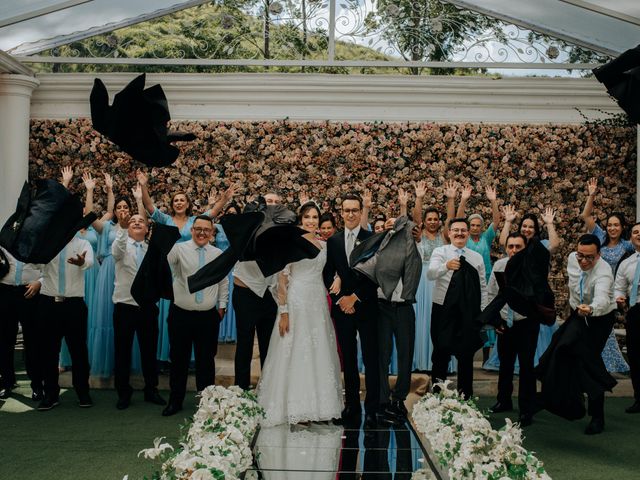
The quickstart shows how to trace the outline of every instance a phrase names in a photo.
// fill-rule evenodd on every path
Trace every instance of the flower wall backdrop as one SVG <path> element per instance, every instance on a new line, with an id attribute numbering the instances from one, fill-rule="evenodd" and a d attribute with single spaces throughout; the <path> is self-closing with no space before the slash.
<path id="1" fill-rule="evenodd" d="M 593 125 L 548 125 L 532 126 L 475 124 L 381 123 L 292 122 L 286 120 L 262 122 L 176 122 L 174 127 L 197 134 L 198 141 L 180 144 L 182 155 L 172 167 L 152 170 L 149 187 L 159 207 L 166 207 L 172 192 L 179 189 L 187 192 L 197 206 L 204 207 L 211 187 L 222 189 L 232 183 L 242 184 L 241 197 L 275 189 L 283 194 L 285 202 L 297 206 L 299 193 L 306 190 L 311 198 L 336 201 L 346 191 L 370 189 L 373 195 L 373 213 L 397 214 L 397 188 L 402 187 L 413 193 L 413 181 L 426 179 L 429 190 L 424 203 L 444 208 L 443 183 L 450 178 L 475 189 L 466 213 L 479 212 L 490 219 L 490 204 L 484 197 L 484 185 L 497 185 L 499 203 L 513 203 L 519 211 L 540 213 L 547 205 L 558 208 L 556 223 L 563 244 L 553 261 L 552 280 L 560 309 L 565 304 L 564 261 L 583 229 L 580 216 L 586 197 L 586 181 L 591 177 L 599 177 L 599 188 L 594 210 L 601 221 L 610 211 L 623 211 L 631 222 L 635 217 L 636 169 L 636 134 L 633 128 Z M 61 166 L 73 165 L 76 175 L 70 189 L 82 192 L 81 173 L 86 169 L 99 178 L 104 171 L 113 175 L 116 193 L 128 193 L 135 184 L 135 169 L 141 166 L 92 129 L 90 119 L 64 121 L 34 120 L 31 125 L 30 150 L 30 178 L 58 177 Z M 106 197 L 99 187 L 96 191 L 96 209 L 105 208 Z"/>

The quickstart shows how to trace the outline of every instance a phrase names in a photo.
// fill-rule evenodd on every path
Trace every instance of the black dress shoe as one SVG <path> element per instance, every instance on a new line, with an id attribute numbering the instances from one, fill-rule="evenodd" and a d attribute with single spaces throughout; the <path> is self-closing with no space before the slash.
<path id="1" fill-rule="evenodd" d="M 130 405 L 131 400 L 131 396 L 122 396 L 124 397 L 119 397 L 117 403 L 116 402 L 116 407 L 118 410 L 122 410 L 127 409 Z"/>
<path id="2" fill-rule="evenodd" d="M 93 406 L 93 402 L 88 392 L 79 392 L 77 393 L 78 399 L 78 406 L 82 408 L 89 408 Z"/>
<path id="3" fill-rule="evenodd" d="M 10 387 L 7 387 L 0 389 L 0 399 L 7 399 L 11 396 L 11 392 L 12 390 Z"/>
<path id="4" fill-rule="evenodd" d="M 508 412 L 512 410 L 513 408 L 512 403 L 507 403 L 497 402 L 489 409 L 491 413 L 495 413 Z"/>
<path id="5" fill-rule="evenodd" d="M 152 389 L 154 390 L 148 390 L 144 392 L 144 401 L 158 405 L 166 405 L 167 403 L 160 395 L 157 389 Z"/>
<path id="6" fill-rule="evenodd" d="M 585 434 L 590 435 L 599 434 L 603 432 L 604 428 L 604 418 L 592 418 L 585 430 Z"/>
<path id="7" fill-rule="evenodd" d="M 376 416 L 375 414 L 367 413 L 366 415 L 365 413 L 364 425 L 364 429 L 374 429 L 378 427 Z"/>
<path id="8" fill-rule="evenodd" d="M 521 414 L 519 417 L 519 421 L 520 427 L 525 427 L 530 426 L 533 422 L 533 416 L 530 414 Z"/>
<path id="9" fill-rule="evenodd" d="M 170 403 L 163 410 L 162 412 L 162 416 L 171 416 L 177 413 L 183 409 L 182 405 L 178 404 Z"/>
<path id="10" fill-rule="evenodd" d="M 640 400 L 636 400 L 631 406 L 626 409 L 625 410 L 626 413 L 632 414 L 636 413 L 640 413 Z"/>
<path id="11" fill-rule="evenodd" d="M 36 410 L 43 411 L 47 411 L 59 405 L 59 400 L 56 396 L 56 398 L 45 396 L 38 406 Z"/>
<path id="12" fill-rule="evenodd" d="M 44 395 L 42 390 L 33 390 L 32 393 L 31 397 L 32 401 L 39 402 L 44 398 Z"/>

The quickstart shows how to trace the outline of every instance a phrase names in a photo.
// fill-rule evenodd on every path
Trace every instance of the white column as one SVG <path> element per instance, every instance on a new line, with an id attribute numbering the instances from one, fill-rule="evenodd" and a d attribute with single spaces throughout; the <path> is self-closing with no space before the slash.
<path id="1" fill-rule="evenodd" d="M 28 177 L 30 117 L 30 103 L 32 92 L 40 83 L 36 78 L 24 75 L 10 74 L 0 74 L 0 228 L 15 209 L 16 203 L 22 187 Z"/>

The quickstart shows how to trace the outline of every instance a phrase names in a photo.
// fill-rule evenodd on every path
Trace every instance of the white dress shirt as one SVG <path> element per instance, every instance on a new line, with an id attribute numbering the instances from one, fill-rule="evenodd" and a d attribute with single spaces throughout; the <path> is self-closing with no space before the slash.
<path id="1" fill-rule="evenodd" d="M 481 309 L 485 308 L 487 304 L 487 293 L 484 261 L 482 256 L 466 247 L 458 248 L 451 244 L 435 248 L 431 256 L 427 276 L 428 280 L 435 280 L 433 295 L 433 302 L 440 305 L 444 304 L 445 297 L 453 274 L 453 270 L 449 270 L 446 265 L 449 260 L 458 258 L 463 255 L 468 263 L 472 265 L 478 272 L 481 290 Z"/>
<path id="2" fill-rule="evenodd" d="M 239 280 L 258 296 L 262 298 L 267 290 L 268 289 L 276 286 L 277 280 L 277 275 L 272 275 L 265 278 L 260 269 L 255 261 L 243 261 L 241 262 L 237 262 L 234 268 L 233 276 Z"/>
<path id="3" fill-rule="evenodd" d="M 597 317 L 605 315 L 616 309 L 616 303 L 613 296 L 613 288 L 614 278 L 611 268 L 608 263 L 600 257 L 589 271 L 584 271 L 585 275 L 583 287 L 583 298 L 580 302 L 580 282 L 583 272 L 576 257 L 576 251 L 569 254 L 567 267 L 569 294 L 569 302 L 572 309 L 576 309 L 578 305 L 583 304 L 589 305 L 592 309 L 592 316 Z"/>
<path id="4" fill-rule="evenodd" d="M 64 277 L 65 281 L 64 289 L 62 289 L 59 281 L 60 277 L 60 254 L 56 255 L 50 262 L 42 267 L 42 274 L 43 280 L 40 294 L 52 297 L 84 297 L 84 271 L 92 266 L 94 262 L 94 256 L 92 247 L 88 241 L 80 238 L 75 237 L 65 246 L 64 271 Z M 84 264 L 80 267 L 67 262 L 68 259 L 74 258 L 86 251 Z"/>
<path id="5" fill-rule="evenodd" d="M 17 260 L 4 248 L 0 247 L 6 256 L 9 263 L 9 270 L 7 274 L 0 279 L 0 283 L 5 285 L 16 286 L 26 285 L 39 280 L 42 284 L 42 274 L 40 266 L 28 263 L 24 263 Z"/>
<path id="6" fill-rule="evenodd" d="M 196 297 L 197 292 L 189 293 L 187 278 L 201 268 L 199 260 L 199 246 L 191 239 L 190 241 L 175 244 L 169 253 L 167 258 L 172 270 L 174 279 L 173 288 L 175 305 L 182 309 L 192 311 L 206 311 L 218 306 L 218 308 L 227 308 L 229 293 L 229 284 L 227 276 L 218 283 L 202 290 L 202 302 L 198 303 Z M 206 243 L 204 247 L 204 264 L 209 263 L 221 254 L 223 251 Z"/>
<path id="7" fill-rule="evenodd" d="M 402 279 L 400 278 L 392 294 L 391 300 L 386 298 L 383 291 L 381 287 L 378 287 L 377 292 L 377 296 L 379 299 L 388 300 L 394 302 L 402 302 L 406 301 L 402 298 L 403 284 Z"/>
<path id="8" fill-rule="evenodd" d="M 136 306 L 138 305 L 131 295 L 131 287 L 139 268 L 136 261 L 137 253 L 137 248 L 141 248 L 145 255 L 148 248 L 146 241 L 139 242 L 142 247 L 136 247 L 136 241 L 129 237 L 127 229 L 117 226 L 115 239 L 112 245 L 112 253 L 115 263 L 115 277 L 114 290 L 112 300 L 114 304 L 121 303 Z"/>
<path id="9" fill-rule="evenodd" d="M 499 287 L 494 272 L 504 272 L 507 264 L 510 258 L 507 256 L 496 261 L 493 267 L 487 287 L 487 292 L 488 302 L 490 302 L 499 294 Z M 500 311 L 500 315 L 503 320 L 508 321 L 510 307 L 506 304 Z M 512 320 L 517 321 L 527 318 L 512 310 Z"/>
<path id="10" fill-rule="evenodd" d="M 614 300 L 619 297 L 625 297 L 630 301 L 631 292 L 634 280 L 636 267 L 640 257 L 640 252 L 636 252 L 621 262 L 616 273 L 614 285 Z M 640 295 L 638 295 L 638 300 L 640 300 Z"/>

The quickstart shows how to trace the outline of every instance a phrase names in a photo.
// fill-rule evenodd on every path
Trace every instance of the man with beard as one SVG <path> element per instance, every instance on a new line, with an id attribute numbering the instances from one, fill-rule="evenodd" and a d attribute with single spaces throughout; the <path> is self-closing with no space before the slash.
<path id="1" fill-rule="evenodd" d="M 475 352 L 482 344 L 475 319 L 486 305 L 487 300 L 484 262 L 481 255 L 466 247 L 469 236 L 469 223 L 466 218 L 454 218 L 449 225 L 449 237 L 452 243 L 434 249 L 427 273 L 427 278 L 434 281 L 431 335 L 434 347 L 432 358 L 433 363 L 432 376 L 434 380 L 445 381 L 447 374 L 447 370 L 451 355 L 455 355 L 458 361 L 458 389 L 467 399 L 473 395 L 473 357 Z"/>

